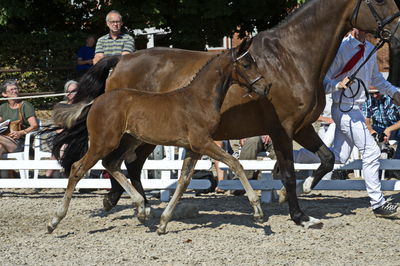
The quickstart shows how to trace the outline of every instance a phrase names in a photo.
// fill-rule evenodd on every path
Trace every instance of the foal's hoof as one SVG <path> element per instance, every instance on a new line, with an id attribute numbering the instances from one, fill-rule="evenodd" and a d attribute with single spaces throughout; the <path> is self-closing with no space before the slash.
<path id="1" fill-rule="evenodd" d="M 254 221 L 257 223 L 263 223 L 264 221 L 264 216 L 254 216 Z"/>
<path id="2" fill-rule="evenodd" d="M 109 193 L 104 196 L 103 201 L 103 206 L 104 210 L 108 212 L 109 211 L 114 207 L 115 207 L 119 200 L 121 196 L 121 193 L 119 192 L 114 192 L 110 191 Z"/>
<path id="3" fill-rule="evenodd" d="M 145 209 L 144 207 L 144 211 L 140 212 L 137 213 L 137 217 L 139 221 L 143 224 L 148 220 L 150 219 L 151 213 L 151 209 L 150 207 L 146 207 Z"/>
<path id="4" fill-rule="evenodd" d="M 310 176 L 307 178 L 306 178 L 303 184 L 302 188 L 302 192 L 307 194 L 311 193 L 312 189 L 312 184 L 314 180 L 314 177 Z"/>
<path id="5" fill-rule="evenodd" d="M 281 189 L 277 192 L 278 196 L 278 201 L 280 205 L 284 204 L 287 200 L 287 195 L 286 190 L 287 189 L 283 188 Z"/>
<path id="6" fill-rule="evenodd" d="M 301 224 L 304 228 L 308 229 L 310 228 L 314 229 L 318 229 L 322 228 L 323 224 L 321 220 L 314 218 L 310 216 L 309 219 L 309 221 L 302 221 Z"/>
<path id="7" fill-rule="evenodd" d="M 164 227 L 160 227 L 162 226 L 158 227 L 157 232 L 158 235 L 165 235 L 166 233 L 166 228 Z"/>
<path id="8" fill-rule="evenodd" d="M 56 227 L 53 227 L 51 223 L 48 223 L 47 226 L 47 230 L 48 234 L 50 234 L 54 231 Z"/>

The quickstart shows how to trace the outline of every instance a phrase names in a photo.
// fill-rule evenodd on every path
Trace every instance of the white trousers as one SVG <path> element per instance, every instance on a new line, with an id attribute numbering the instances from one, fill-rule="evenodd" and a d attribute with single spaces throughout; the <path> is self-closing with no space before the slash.
<path id="1" fill-rule="evenodd" d="M 380 150 L 374 139 L 370 134 L 365 123 L 365 119 L 360 108 L 356 105 L 349 113 L 343 113 L 337 104 L 332 104 L 332 117 L 336 125 L 333 146 L 331 149 L 335 156 L 336 163 L 345 163 L 350 157 L 353 147 L 357 147 L 361 155 L 363 167 L 363 176 L 365 180 L 367 192 L 370 198 L 370 202 L 373 209 L 377 208 L 384 204 L 385 200 L 381 191 L 381 184 L 379 178 L 379 166 Z M 315 163 L 320 162 L 319 157 L 305 149 L 302 149 L 294 152 L 294 162 L 299 163 Z M 346 109 L 349 107 L 345 106 L 342 108 Z"/>
<path id="2" fill-rule="evenodd" d="M 335 127 L 336 129 L 335 123 L 333 123 L 326 126 L 321 126 L 318 132 L 318 134 L 321 139 L 327 147 L 331 147 L 331 146 L 333 143 L 335 132 Z"/>

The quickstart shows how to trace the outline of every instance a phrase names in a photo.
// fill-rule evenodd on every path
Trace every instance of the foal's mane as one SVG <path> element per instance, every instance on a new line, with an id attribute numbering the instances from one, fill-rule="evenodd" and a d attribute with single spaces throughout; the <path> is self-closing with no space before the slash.
<path id="1" fill-rule="evenodd" d="M 179 91 L 184 89 L 191 85 L 193 82 L 197 77 L 200 73 L 204 72 L 207 67 L 215 60 L 226 53 L 231 52 L 231 49 L 228 50 L 217 54 L 213 57 L 204 64 L 192 78 L 189 82 L 189 83 L 184 86 L 177 89 L 174 91 Z M 175 90 L 171 91 L 172 92 Z"/>

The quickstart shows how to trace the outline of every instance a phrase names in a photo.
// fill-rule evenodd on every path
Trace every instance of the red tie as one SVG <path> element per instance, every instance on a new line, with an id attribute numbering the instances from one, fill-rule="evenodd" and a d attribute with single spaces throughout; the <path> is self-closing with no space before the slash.
<path id="1" fill-rule="evenodd" d="M 346 64 L 341 71 L 341 72 L 334 77 L 335 79 L 342 75 L 343 74 L 351 70 L 363 56 L 364 54 L 365 49 L 365 45 L 363 44 L 359 44 L 358 47 L 360 47 L 360 50 L 355 54 L 353 56 Z"/>

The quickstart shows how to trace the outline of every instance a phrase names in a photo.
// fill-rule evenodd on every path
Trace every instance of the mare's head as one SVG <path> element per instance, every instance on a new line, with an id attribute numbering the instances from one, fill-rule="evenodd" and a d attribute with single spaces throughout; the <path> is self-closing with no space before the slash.
<path id="1" fill-rule="evenodd" d="M 357 3 L 354 9 L 351 19 L 350 23 L 352 27 L 371 33 L 375 34 L 376 36 L 389 41 L 391 37 L 396 37 L 394 38 L 400 39 L 400 34 L 398 30 L 399 26 L 399 17 L 400 15 L 399 10 L 394 0 L 357 0 Z"/>
<path id="2" fill-rule="evenodd" d="M 236 48 L 232 49 L 232 53 L 234 62 L 234 65 L 232 77 L 233 82 L 247 88 L 248 93 L 255 92 L 261 96 L 266 96 L 268 92 L 270 86 L 261 74 L 256 63 L 254 59 L 251 55 L 248 49 L 251 45 L 252 39 L 244 39 L 240 45 Z"/>

